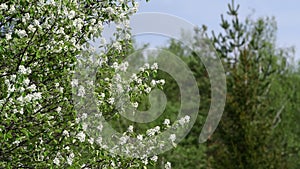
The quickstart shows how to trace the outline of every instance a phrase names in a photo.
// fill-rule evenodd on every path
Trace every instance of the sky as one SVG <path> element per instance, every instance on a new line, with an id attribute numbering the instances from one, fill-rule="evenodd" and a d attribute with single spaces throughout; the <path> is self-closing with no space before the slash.
<path id="1" fill-rule="evenodd" d="M 241 19 L 245 19 L 247 16 L 251 15 L 253 19 L 260 17 L 273 16 L 276 18 L 278 30 L 277 33 L 277 43 L 278 47 L 289 47 L 294 46 L 296 50 L 296 54 L 295 55 L 298 61 L 300 58 L 300 32 L 299 34 L 300 26 L 300 1 L 298 0 L 237 0 L 234 2 L 240 4 L 239 15 Z M 194 24 L 199 26 L 206 25 L 210 31 L 213 30 L 217 32 L 221 30 L 219 25 L 220 21 L 220 14 L 226 14 L 227 8 L 227 4 L 231 2 L 231 0 L 161 0 L 150 0 L 148 3 L 143 0 L 139 1 L 139 9 L 138 13 L 147 12 L 160 12 L 169 14 L 177 16 L 186 20 Z M 139 37 L 138 39 L 143 41 L 143 37 Z M 148 39 L 145 36 L 144 39 Z M 151 40 L 148 41 L 151 43 Z"/>

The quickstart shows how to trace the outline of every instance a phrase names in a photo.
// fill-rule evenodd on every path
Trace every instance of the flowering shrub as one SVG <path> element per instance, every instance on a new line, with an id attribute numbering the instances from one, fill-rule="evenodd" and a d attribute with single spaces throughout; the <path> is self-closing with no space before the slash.
<path id="1" fill-rule="evenodd" d="M 94 119 L 90 114 L 78 114 L 73 98 L 75 87 L 77 97 L 84 97 L 90 91 L 85 86 L 93 86 L 97 99 L 97 106 L 101 112 L 94 115 L 99 117 L 103 114 L 106 118 L 115 116 L 121 113 L 123 109 L 118 109 L 118 95 L 127 95 L 133 108 L 138 108 L 141 95 L 147 95 L 156 87 L 162 88 L 164 79 L 155 79 L 158 67 L 156 63 L 151 65 L 147 63 L 142 66 L 139 73 L 133 74 L 130 79 L 123 80 L 118 72 L 126 72 L 129 65 L 129 62 L 122 62 L 131 46 L 128 17 L 137 11 L 138 4 L 132 0 L 88 1 L 73 0 L 69 1 L 46 0 L 32 1 L 12 0 L 14 1 L 0 2 L 0 112 L 0 168 L 93 168 L 97 167 L 104 168 L 139 168 L 146 165 L 155 163 L 159 157 L 155 155 L 148 158 L 147 153 L 143 156 L 127 157 L 112 153 L 105 148 L 107 142 L 102 142 L 102 137 L 90 137 L 86 132 L 90 127 L 81 121 Z M 99 54 L 95 54 L 95 49 L 89 45 L 88 41 L 94 38 L 101 38 L 104 25 L 114 21 L 118 25 L 112 42 L 107 44 L 103 37 L 100 46 L 103 52 Z M 95 58 L 99 67 L 95 81 L 85 81 L 83 85 L 80 79 L 73 78 L 76 65 L 88 65 L 95 62 Z M 130 125 L 118 142 L 121 147 L 128 142 L 129 136 L 141 141 L 145 138 L 154 136 L 161 132 L 159 126 L 149 130 L 144 134 L 134 134 L 134 127 Z M 186 116 L 179 121 L 175 128 L 189 122 L 190 117 Z M 170 134 L 167 140 L 175 146 L 176 134 Z M 165 128 L 171 127 L 170 120 L 166 119 L 164 123 Z M 97 128 L 102 132 L 101 122 Z M 171 164 L 167 163 L 165 168 L 171 168 Z M 82 70 L 81 74 L 88 73 Z"/>
<path id="2" fill-rule="evenodd" d="M 125 23 L 128 29 L 127 17 L 137 11 L 137 4 L 133 1 L 88 1 L 66 1 L 42 0 L 40 1 L 9 1 L 0 3 L 0 82 L 0 107 L 1 111 L 0 140 L 0 166 L 6 168 L 29 167 L 40 168 L 47 167 L 55 167 L 64 168 L 68 166 L 79 167 L 134 165 L 139 165 L 136 160 L 123 161 L 118 157 L 113 157 L 92 143 L 82 130 L 80 124 L 76 122 L 76 113 L 72 105 L 71 84 L 72 71 L 76 62 L 76 57 L 84 50 L 88 50 L 86 42 L 93 37 L 101 37 L 103 25 L 110 22 Z M 125 41 L 117 37 L 114 47 L 118 50 L 112 49 L 110 55 L 122 53 Z M 131 38 L 125 28 L 117 30 L 124 33 L 126 39 Z"/>

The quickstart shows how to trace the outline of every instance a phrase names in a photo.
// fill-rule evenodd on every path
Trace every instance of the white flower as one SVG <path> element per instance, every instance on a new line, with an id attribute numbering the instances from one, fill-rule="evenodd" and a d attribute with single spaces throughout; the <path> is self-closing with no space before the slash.
<path id="1" fill-rule="evenodd" d="M 171 169 L 171 163 L 169 162 L 167 162 L 164 167 L 166 168 L 164 169 Z"/>
<path id="2" fill-rule="evenodd" d="M 123 86 L 121 84 L 117 84 L 117 90 L 116 88 L 117 92 L 118 93 L 123 93 L 124 91 Z"/>
<path id="3" fill-rule="evenodd" d="M 63 87 L 60 87 L 59 90 L 60 93 L 63 93 L 64 89 Z"/>
<path id="4" fill-rule="evenodd" d="M 56 4 L 54 0 L 45 1 L 49 4 L 54 5 Z"/>
<path id="5" fill-rule="evenodd" d="M 40 25 L 39 21 L 35 19 L 34 22 L 35 27 L 36 26 L 40 26 Z"/>
<path id="6" fill-rule="evenodd" d="M 169 119 L 165 119 L 163 123 L 165 125 L 169 125 L 170 124 L 170 120 Z"/>
<path id="7" fill-rule="evenodd" d="M 87 113 L 83 113 L 81 117 L 82 121 L 83 120 L 87 118 Z"/>
<path id="8" fill-rule="evenodd" d="M 81 97 L 83 97 L 85 94 L 85 88 L 81 85 L 80 85 L 78 90 L 78 94 L 77 95 Z"/>
<path id="9" fill-rule="evenodd" d="M 88 126 L 85 122 L 83 125 L 82 123 L 82 128 L 85 132 L 86 131 Z"/>
<path id="10" fill-rule="evenodd" d="M 155 162 L 158 160 L 158 156 L 154 155 L 156 156 L 154 156 L 149 159 Z"/>
<path id="11" fill-rule="evenodd" d="M 125 62 L 120 64 L 119 69 L 124 72 L 126 71 L 129 65 L 127 61 Z"/>
<path id="12" fill-rule="evenodd" d="M 20 142 L 20 140 L 17 140 L 15 141 L 11 144 L 16 144 L 18 146 Z"/>
<path id="13" fill-rule="evenodd" d="M 138 140 L 142 141 L 143 139 L 143 137 L 140 133 L 137 137 Z"/>
<path id="14" fill-rule="evenodd" d="M 38 154 L 38 158 L 37 161 L 43 161 L 45 157 L 46 156 L 41 155 L 43 154 Z"/>
<path id="15" fill-rule="evenodd" d="M 12 38 L 11 34 L 9 33 L 5 35 L 6 40 L 11 40 Z"/>
<path id="16" fill-rule="evenodd" d="M 149 87 L 148 86 L 145 90 L 146 93 L 150 93 L 152 89 Z"/>
<path id="17" fill-rule="evenodd" d="M 26 95 L 24 99 L 26 103 L 27 102 L 31 102 L 31 101 L 33 98 L 33 94 L 29 94 L 27 95 Z"/>
<path id="18" fill-rule="evenodd" d="M 66 130 L 64 130 L 62 134 L 63 134 L 63 136 L 69 137 L 69 132 Z"/>
<path id="19" fill-rule="evenodd" d="M 78 138 L 80 142 L 84 142 L 85 140 L 85 135 L 86 137 L 85 133 L 83 133 L 82 131 L 78 133 L 77 136 L 77 140 Z"/>
<path id="20" fill-rule="evenodd" d="M 89 138 L 88 141 L 91 145 L 92 144 L 94 143 L 94 138 Z"/>
<path id="21" fill-rule="evenodd" d="M 180 120 L 178 121 L 180 125 L 184 125 L 185 123 L 185 122 L 184 118 L 180 118 L 182 119 L 178 119 Z"/>
<path id="22" fill-rule="evenodd" d="M 97 114 L 96 112 L 95 117 L 102 117 L 102 112 L 98 113 Z"/>
<path id="23" fill-rule="evenodd" d="M 16 75 L 14 73 L 12 76 L 11 74 L 10 80 L 14 82 L 16 78 Z"/>
<path id="24" fill-rule="evenodd" d="M 27 88 L 32 91 L 36 91 L 36 85 L 34 84 L 31 85 Z"/>
<path id="25" fill-rule="evenodd" d="M 152 70 L 157 70 L 158 68 L 158 64 L 156 63 L 154 63 L 151 67 Z"/>
<path id="26" fill-rule="evenodd" d="M 25 90 L 25 88 L 24 87 L 20 87 L 19 90 L 20 92 L 24 92 Z"/>
<path id="27" fill-rule="evenodd" d="M 91 19 L 90 21 L 93 26 L 96 22 L 96 19 Z"/>
<path id="28" fill-rule="evenodd" d="M 176 135 L 175 134 L 171 134 L 169 138 L 173 143 L 176 139 Z"/>
<path id="29" fill-rule="evenodd" d="M 97 129 L 100 131 L 102 131 L 103 127 L 102 123 L 101 125 L 100 123 L 98 127 L 97 125 Z"/>
<path id="30" fill-rule="evenodd" d="M 120 74 L 116 74 L 114 77 L 117 82 L 121 82 L 122 79 Z"/>
<path id="31" fill-rule="evenodd" d="M 99 145 L 100 144 L 102 143 L 102 137 L 99 136 L 96 141 Z"/>
<path id="32" fill-rule="evenodd" d="M 105 9 L 104 10 L 110 14 L 114 14 L 115 13 L 113 8 L 112 7 L 108 7 Z"/>
<path id="33" fill-rule="evenodd" d="M 72 79 L 71 83 L 72 87 L 74 87 L 78 86 L 78 79 Z"/>
<path id="34" fill-rule="evenodd" d="M 151 81 L 151 86 L 155 86 L 156 85 L 156 81 L 154 80 Z"/>
<path id="35" fill-rule="evenodd" d="M 73 19 L 74 18 L 76 13 L 75 14 L 75 10 L 74 12 L 73 10 L 69 12 L 67 17 L 70 19 Z"/>
<path id="36" fill-rule="evenodd" d="M 143 71 L 144 73 L 145 69 L 144 67 L 140 67 L 139 69 L 142 73 Z"/>
<path id="37" fill-rule="evenodd" d="M 19 113 L 23 115 L 24 113 L 24 112 L 23 108 L 21 108 Z"/>
<path id="38" fill-rule="evenodd" d="M 60 162 L 60 160 L 56 157 L 53 161 L 54 164 L 59 166 Z"/>
<path id="39" fill-rule="evenodd" d="M 27 69 L 22 65 L 19 66 L 19 71 L 18 72 L 22 74 L 26 74 L 27 73 Z"/>
<path id="40" fill-rule="evenodd" d="M 138 78 L 136 74 L 134 72 L 131 77 L 134 81 L 137 81 Z"/>
<path id="41" fill-rule="evenodd" d="M 150 67 L 149 63 L 145 63 L 144 66 L 145 69 L 149 69 Z"/>
<path id="42" fill-rule="evenodd" d="M 42 138 L 40 136 L 39 141 L 40 139 L 40 144 L 43 144 L 44 142 Z"/>
<path id="43" fill-rule="evenodd" d="M 28 29 L 30 32 L 35 32 L 36 28 L 32 25 L 30 25 L 29 24 Z"/>
<path id="44" fill-rule="evenodd" d="M 186 115 L 184 118 L 187 123 L 190 121 L 190 116 Z"/>
<path id="45" fill-rule="evenodd" d="M 76 44 L 76 40 L 73 36 L 70 40 L 70 41 L 74 46 Z"/>
<path id="46" fill-rule="evenodd" d="M 82 29 L 83 25 L 81 24 L 83 24 L 83 20 L 80 18 L 76 18 L 73 23 L 73 26 L 79 28 L 77 29 Z"/>
<path id="47" fill-rule="evenodd" d="M 62 108 L 60 106 L 56 108 L 56 110 L 59 114 L 61 112 Z"/>
<path id="48" fill-rule="evenodd" d="M 133 127 L 134 126 L 130 125 L 127 130 L 128 132 L 132 133 L 133 131 Z"/>
<path id="49" fill-rule="evenodd" d="M 24 99 L 23 96 L 21 96 L 17 98 L 17 102 L 18 101 L 22 103 L 23 103 Z"/>
<path id="50" fill-rule="evenodd" d="M 155 134 L 155 130 L 151 129 L 148 129 L 146 132 L 147 135 L 150 136 L 154 136 Z"/>
<path id="51" fill-rule="evenodd" d="M 114 62 L 112 66 L 112 68 L 117 69 L 119 68 L 119 64 L 116 62 Z"/>
<path id="52" fill-rule="evenodd" d="M 4 83 L 7 85 L 10 85 L 10 82 L 7 78 Z"/>
<path id="53" fill-rule="evenodd" d="M 143 159 L 142 162 L 143 164 L 147 165 L 148 163 L 148 159 L 146 158 L 147 159 Z"/>
<path id="54" fill-rule="evenodd" d="M 16 34 L 17 33 L 19 37 L 23 38 L 23 37 L 27 36 L 27 34 L 25 30 L 16 30 Z"/>
<path id="55" fill-rule="evenodd" d="M 119 141 L 120 146 L 121 145 L 124 145 L 127 141 L 129 138 L 128 136 L 122 136 Z"/>
<path id="56" fill-rule="evenodd" d="M 24 85 L 27 86 L 29 85 L 30 81 L 27 77 L 23 82 Z"/>
<path id="57" fill-rule="evenodd" d="M 134 102 L 133 104 L 132 102 L 132 106 L 135 108 L 139 107 L 138 106 L 138 102 Z"/>
<path id="58" fill-rule="evenodd" d="M 11 93 L 15 91 L 15 87 L 13 86 L 8 88 L 8 92 Z"/>
<path id="59" fill-rule="evenodd" d="M 112 105 L 113 103 L 114 105 L 115 99 L 113 98 L 109 98 L 108 101 L 108 103 Z"/>
<path id="60" fill-rule="evenodd" d="M 73 154 L 75 153 L 71 153 L 67 158 L 67 163 L 70 165 L 72 165 L 73 159 L 75 155 Z"/>
<path id="61" fill-rule="evenodd" d="M 154 129 L 155 132 L 159 132 L 160 130 L 160 126 L 156 126 Z"/>
<path id="62" fill-rule="evenodd" d="M 136 80 L 138 84 L 141 84 L 142 83 L 142 79 L 139 78 Z"/>
<path id="63" fill-rule="evenodd" d="M 28 20 L 30 19 L 30 17 L 29 13 L 25 13 L 25 19 Z"/>
<path id="64" fill-rule="evenodd" d="M 97 30 L 96 27 L 92 26 L 89 26 L 89 31 L 91 32 L 95 32 Z"/>
<path id="65" fill-rule="evenodd" d="M 95 85 L 93 84 L 95 83 L 91 80 L 86 82 L 88 83 L 87 84 L 91 86 Z"/>
<path id="66" fill-rule="evenodd" d="M 8 6 L 4 3 L 0 5 L 0 10 L 7 10 L 8 8 Z"/>
<path id="67" fill-rule="evenodd" d="M 163 79 L 159 80 L 159 84 L 160 82 L 163 86 L 165 84 L 165 80 Z"/>
<path id="68" fill-rule="evenodd" d="M 119 42 L 115 42 L 114 44 L 113 42 L 113 46 L 116 50 L 121 51 L 122 49 L 122 47 L 120 43 Z"/>
<path id="69" fill-rule="evenodd" d="M 27 69 L 27 74 L 30 74 L 32 72 L 29 66 Z"/>
<path id="70" fill-rule="evenodd" d="M 42 93 L 40 92 L 35 92 L 37 93 L 33 93 L 33 100 L 37 100 L 42 98 Z"/>
<path id="71" fill-rule="evenodd" d="M 62 26 L 59 30 L 58 29 L 56 33 L 59 34 L 66 34 L 64 32 L 64 28 Z"/>
<path id="72" fill-rule="evenodd" d="M 14 5 L 11 5 L 9 12 L 11 13 L 15 12 L 15 8 Z"/>
<path id="73" fill-rule="evenodd" d="M 186 116 L 181 118 L 180 120 L 179 118 L 179 124 L 181 125 L 185 125 L 183 124 L 189 123 L 190 119 L 190 116 L 186 115 Z"/>
<path id="74" fill-rule="evenodd" d="M 149 136 L 154 136 L 156 132 L 157 134 L 160 130 L 160 127 L 158 126 L 154 127 L 156 128 L 148 129 L 146 132 L 146 134 Z"/>

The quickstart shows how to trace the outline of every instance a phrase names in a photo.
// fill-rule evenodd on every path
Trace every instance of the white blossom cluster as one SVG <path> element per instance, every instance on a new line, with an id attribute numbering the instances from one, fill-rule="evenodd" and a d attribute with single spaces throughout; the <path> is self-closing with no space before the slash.
<path id="1" fill-rule="evenodd" d="M 95 83 L 97 101 L 97 105 L 101 113 L 92 113 L 88 115 L 84 112 L 78 121 L 84 121 L 83 127 L 88 130 L 90 125 L 95 126 L 97 135 L 91 136 L 93 141 L 90 142 L 96 143 L 105 149 L 109 149 L 112 154 L 118 154 L 122 153 L 131 156 L 138 157 L 142 159 L 143 164 L 147 165 L 150 161 L 157 161 L 155 154 L 152 152 L 157 152 L 165 147 L 169 145 L 176 146 L 176 142 L 180 140 L 176 133 L 176 129 L 184 128 L 190 121 L 190 116 L 185 116 L 180 118 L 172 124 L 169 119 L 165 119 L 162 126 L 157 126 L 149 129 L 143 134 L 136 134 L 134 131 L 134 126 L 130 125 L 126 130 L 126 132 L 122 133 L 118 139 L 116 139 L 117 135 L 112 135 L 113 138 L 101 134 L 105 129 L 105 125 L 100 121 L 104 117 L 112 117 L 117 114 L 120 114 L 123 110 L 117 108 L 119 102 L 122 106 L 120 107 L 130 105 L 135 109 L 139 107 L 139 102 L 137 98 L 141 95 L 148 95 L 155 87 L 161 87 L 165 84 L 165 80 L 161 79 L 157 80 L 151 76 L 157 73 L 158 67 L 157 63 L 150 64 L 146 63 L 139 67 L 137 72 L 127 75 L 131 65 L 127 62 L 114 61 L 110 60 L 110 62 L 104 57 L 100 62 L 100 75 L 103 70 L 110 70 L 110 76 L 98 78 Z M 78 97 L 84 97 L 86 93 L 81 91 L 88 91 L 92 83 L 87 83 L 89 79 L 73 79 L 71 83 L 79 89 L 77 93 Z M 170 129 L 171 132 L 165 135 L 160 136 L 164 131 Z M 85 62 L 94 62 L 93 59 L 86 59 Z M 128 103 L 122 99 L 123 97 L 129 99 Z M 171 164 L 167 163 L 167 168 L 171 168 Z M 117 141 L 110 141 L 115 139 Z"/>
<path id="2" fill-rule="evenodd" d="M 129 125 L 126 131 L 121 135 L 117 142 L 113 142 L 112 139 L 106 137 L 105 135 L 103 136 L 100 134 L 98 137 L 94 138 L 96 141 L 96 143 L 105 148 L 109 148 L 111 153 L 116 154 L 125 154 L 141 158 L 144 165 L 147 165 L 149 162 L 149 160 L 156 162 L 158 158 L 154 153 L 159 151 L 156 149 L 161 149 L 169 145 L 176 146 L 177 138 L 176 133 L 171 133 L 160 136 L 164 131 L 170 129 L 170 131 L 174 131 L 183 127 L 189 123 L 189 116 L 185 116 L 176 121 L 171 127 L 171 123 L 169 119 L 165 119 L 163 123 L 163 127 L 157 126 L 149 129 L 143 134 L 135 134 L 133 125 Z M 171 168 L 171 164 L 166 162 L 166 168 Z M 102 126 L 99 131 L 103 130 Z M 165 137 L 163 139 L 160 137 Z"/>
<path id="3" fill-rule="evenodd" d="M 19 68 L 19 74 L 13 74 L 8 76 L 4 76 L 4 82 L 7 87 L 7 90 L 6 97 L 1 100 L 0 101 L 0 107 L 5 113 L 6 119 L 7 117 L 13 115 L 7 112 L 11 112 L 15 114 L 17 114 L 18 113 L 22 115 L 24 114 L 24 108 L 28 105 L 34 105 L 35 109 L 34 110 L 35 113 L 41 105 L 37 101 L 42 98 L 42 93 L 38 91 L 37 92 L 37 88 L 35 84 L 31 82 L 28 76 L 31 72 L 31 68 L 26 68 L 22 65 L 20 65 Z M 6 107 L 10 109 L 5 109 Z"/>

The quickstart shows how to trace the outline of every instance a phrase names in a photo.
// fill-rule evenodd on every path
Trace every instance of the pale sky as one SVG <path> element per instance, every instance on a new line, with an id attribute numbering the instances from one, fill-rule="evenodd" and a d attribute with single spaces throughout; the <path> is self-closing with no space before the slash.
<path id="1" fill-rule="evenodd" d="M 275 16 L 277 23 L 278 28 L 277 37 L 277 45 L 280 47 L 286 47 L 295 46 L 296 50 L 296 55 L 297 59 L 300 59 L 300 41 L 299 37 L 300 23 L 300 0 L 241 0 L 237 0 L 234 2 L 240 4 L 240 18 L 243 19 L 251 14 L 253 19 L 260 17 L 267 16 Z M 200 26 L 204 24 L 211 30 L 220 31 L 220 15 L 226 13 L 227 9 L 227 5 L 231 0 L 166 0 L 151 0 L 147 3 L 143 1 L 138 1 L 140 4 L 139 8 L 139 12 L 161 12 L 171 14 L 182 18 L 196 25 Z"/>

